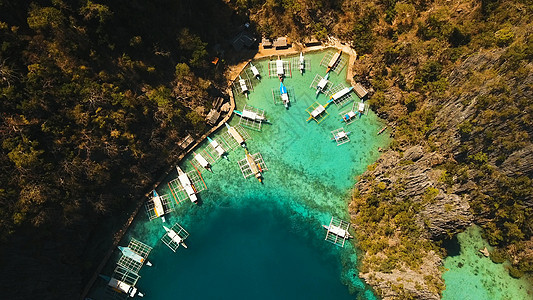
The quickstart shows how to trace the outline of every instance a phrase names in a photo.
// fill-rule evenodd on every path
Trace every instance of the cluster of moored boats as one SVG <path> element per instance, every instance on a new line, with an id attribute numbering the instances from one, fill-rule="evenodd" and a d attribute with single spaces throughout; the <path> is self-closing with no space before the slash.
<path id="1" fill-rule="evenodd" d="M 179 193 L 194 203 L 198 203 L 198 177 L 203 182 L 200 172 L 196 166 L 212 172 L 212 163 L 221 158 L 227 159 L 229 149 L 228 144 L 219 139 L 207 137 L 208 146 L 212 150 L 211 155 L 200 152 L 194 152 L 192 156 L 196 170 L 186 172 L 176 165 L 177 178 L 169 183 L 170 189 L 176 203 L 182 202 Z M 142 265 L 152 266 L 146 257 L 152 248 L 138 242 L 127 247 L 118 246 L 122 256 L 112 277 L 101 275 L 112 289 L 129 297 L 143 296 L 135 286 L 138 278 L 137 272 Z M 260 153 L 253 154 L 249 153 L 243 131 L 226 123 L 227 136 L 244 149 L 244 158 L 238 163 L 245 178 L 252 175 L 262 182 L 263 178 L 262 173 L 267 169 Z M 172 210 L 171 195 L 160 195 L 154 189 L 147 203 L 150 219 L 160 218 L 165 223 L 165 215 Z M 341 220 L 332 218 L 330 225 L 321 225 L 327 230 L 326 240 L 340 246 L 344 246 L 344 241 L 352 237 L 348 231 L 350 224 Z M 189 234 L 177 223 L 171 227 L 163 226 L 165 234 L 161 239 L 174 253 L 180 245 L 186 249 L 185 240 Z M 280 81 L 279 98 L 286 109 L 290 107 L 290 98 L 289 91 L 283 82 L 286 71 L 286 62 L 278 58 L 273 65 Z M 319 116 L 326 112 L 326 107 L 351 93 L 354 87 L 346 87 L 331 95 L 325 105 L 316 104 L 309 113 L 308 121 L 312 119 L 318 120 Z M 332 56 L 327 66 L 326 74 L 323 78 L 317 75 L 316 87 L 316 98 L 321 93 L 325 93 L 328 86 L 330 73 L 335 67 L 341 57 L 342 51 L 338 51 Z M 234 110 L 235 114 L 249 122 L 256 123 L 269 122 L 262 111 L 245 107 L 242 111 Z M 365 112 L 365 106 L 363 102 L 342 115 L 342 121 L 348 123 Z M 240 76 L 236 84 L 247 99 L 252 85 Z M 349 133 L 341 129 L 333 132 L 333 141 L 346 140 Z M 299 71 L 303 75 L 306 69 L 306 63 L 303 53 L 299 54 Z M 261 80 L 261 75 L 257 67 L 250 62 L 250 70 L 254 79 Z"/>

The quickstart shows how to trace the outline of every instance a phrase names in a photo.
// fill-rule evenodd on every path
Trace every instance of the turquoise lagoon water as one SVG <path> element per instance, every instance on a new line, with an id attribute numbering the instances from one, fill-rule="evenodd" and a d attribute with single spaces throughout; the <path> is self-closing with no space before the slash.
<path id="1" fill-rule="evenodd" d="M 506 269 L 509 263 L 499 264 L 492 263 L 491 259 L 482 255 L 479 250 L 487 247 L 488 250 L 492 250 L 487 241 L 482 238 L 481 232 L 481 228 L 473 226 L 462 233 L 458 234 L 457 238 L 460 246 L 460 252 L 449 256 L 444 261 L 444 267 L 448 270 L 442 275 L 446 285 L 446 289 L 443 293 L 443 299 L 448 300 L 462 299 L 469 300 L 486 300 L 484 299 L 505 300 L 533 299 L 533 291 L 525 278 L 519 279 L 515 279 L 511 277 Z"/>
<path id="2" fill-rule="evenodd" d="M 328 224 L 332 216 L 349 220 L 347 209 L 351 191 L 357 177 L 380 156 L 377 148 L 387 146 L 388 136 L 376 134 L 382 126 L 377 117 L 371 112 L 347 126 L 342 122 L 339 113 L 350 108 L 351 104 L 341 108 L 331 104 L 328 108 L 329 116 L 320 125 L 313 121 L 305 122 L 309 115 L 305 110 L 315 101 L 315 91 L 310 85 L 316 74 L 325 75 L 325 68 L 318 65 L 326 52 L 317 52 L 305 55 L 311 62 L 311 70 L 301 75 L 297 70 L 283 81 L 291 93 L 291 106 L 288 110 L 273 101 L 272 90 L 279 90 L 279 78 L 268 78 L 268 60 L 255 61 L 263 76 L 261 81 L 252 80 L 254 87 L 247 100 L 243 95 L 236 95 L 237 109 L 242 109 L 245 103 L 265 110 L 271 124 L 264 124 L 261 132 L 246 129 L 252 138 L 246 142 L 251 153 L 261 152 L 268 169 L 264 174 L 264 184 L 251 177 L 244 179 L 236 162 L 244 158 L 244 150 L 239 148 L 229 153 L 228 160 L 220 160 L 214 164 L 212 173 L 206 171 L 201 173 L 208 189 L 200 193 L 201 205 L 195 205 L 187 200 L 176 206 L 176 210 L 167 216 L 167 224 L 178 222 L 188 230 L 190 236 L 187 240 L 188 250 L 180 247 L 175 254 L 158 240 L 164 235 L 161 220 L 148 221 L 146 214 L 141 211 L 121 243 L 126 246 L 132 236 L 154 247 L 149 258 L 154 267 L 143 267 L 137 287 L 145 293 L 147 299 L 241 299 L 245 298 L 266 299 L 278 298 L 337 299 L 375 299 L 373 294 L 357 275 L 357 252 L 350 242 L 343 249 L 324 241 L 325 231 L 320 225 Z M 351 142 L 338 146 L 331 139 L 331 131 L 343 126 L 350 132 Z M 330 79 L 334 85 L 345 82 L 346 68 L 339 74 L 332 73 Z M 118 257 L 118 250 L 105 268 L 104 273 L 111 274 Z M 95 299 L 99 299 L 103 284 L 101 280 L 90 295 Z M 187 171 L 193 170 L 188 157 L 179 165 Z M 159 194 L 170 193 L 165 181 L 158 189 Z M 323 105 L 327 102 L 327 97 L 321 94 L 316 100 Z M 229 124 L 236 125 L 239 118 L 233 117 Z M 168 175 L 167 181 L 176 178 L 176 173 Z M 227 130 L 223 128 L 213 136 L 219 136 Z M 205 147 L 205 142 L 197 151 Z"/>

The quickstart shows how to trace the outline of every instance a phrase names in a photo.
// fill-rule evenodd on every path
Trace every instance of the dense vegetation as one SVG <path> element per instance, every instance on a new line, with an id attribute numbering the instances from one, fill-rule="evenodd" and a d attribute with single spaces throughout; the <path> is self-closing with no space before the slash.
<path id="1" fill-rule="evenodd" d="M 376 92 L 370 100 L 373 107 L 389 120 L 395 123 L 395 139 L 392 148 L 400 152 L 407 146 L 422 143 L 430 151 L 456 151 L 440 143 L 438 133 L 449 129 L 435 122 L 436 113 L 449 98 L 459 98 L 464 109 L 471 108 L 474 112 L 458 126 L 461 144 L 451 160 L 441 166 L 444 171 L 442 179 L 450 188 L 457 184 L 474 183 L 470 203 L 477 222 L 483 226 L 490 244 L 502 247 L 512 246 L 514 253 L 523 252 L 512 258 L 515 267 L 524 272 L 533 272 L 533 256 L 525 250 L 529 247 L 527 243 L 533 234 L 532 219 L 533 184 L 531 170 L 517 173 L 503 173 L 499 167 L 512 153 L 531 145 L 533 103 L 529 97 L 531 93 L 531 62 L 533 58 L 533 35 L 527 30 L 531 20 L 531 4 L 511 1 L 497 1 L 478 5 L 466 2 L 458 5 L 454 3 L 449 6 L 433 4 L 431 13 L 410 14 L 410 18 L 398 13 L 399 2 L 395 7 L 396 16 L 390 24 L 391 39 L 384 38 L 377 54 L 383 59 L 368 59 L 369 65 L 378 70 L 371 80 Z M 499 55 L 492 67 L 477 73 L 471 70 L 460 84 L 452 84 L 448 82 L 456 68 L 474 54 L 484 51 L 494 51 Z M 408 29 L 399 25 L 406 23 L 411 24 Z M 376 196 L 383 193 L 375 189 Z M 522 9 L 529 13 L 523 14 Z"/>
<path id="2" fill-rule="evenodd" d="M 0 1 L 0 168 L 0 243 L 2 251 L 0 285 L 3 298 L 15 299 L 33 296 L 72 299 L 80 292 L 89 275 L 111 242 L 109 229 L 123 221 L 133 206 L 175 160 L 180 151 L 176 143 L 188 133 L 196 134 L 205 131 L 204 114 L 226 83 L 222 72 L 216 72 L 211 62 L 212 45 L 226 43 L 243 20 L 222 2 L 204 3 L 200 1 L 107 1 L 103 3 L 87 0 L 73 1 Z M 98 230 L 98 226 L 107 223 L 106 231 Z M 106 237 L 102 246 L 101 236 Z"/>
<path id="3" fill-rule="evenodd" d="M 373 32 L 374 48 L 356 64 L 358 80 L 370 82 L 375 90 L 369 103 L 394 126 L 394 141 L 391 148 L 401 154 L 410 146 L 420 144 L 429 152 L 440 153 L 450 158 L 439 167 L 443 172 L 439 180 L 451 190 L 460 185 L 469 186 L 469 202 L 475 222 L 483 227 L 490 244 L 503 248 L 513 265 L 509 271 L 514 277 L 533 270 L 533 256 L 530 250 L 533 231 L 533 184 L 531 167 L 516 168 L 518 172 L 508 172 L 509 168 L 503 164 L 511 155 L 531 146 L 533 102 L 531 101 L 532 83 L 533 36 L 530 30 L 532 3 L 519 1 L 496 1 L 476 3 L 465 1 L 446 4 L 438 3 L 394 3 L 382 7 L 385 11 Z M 420 230 L 428 226 L 419 226 L 417 214 L 425 203 L 406 198 L 398 202 L 395 194 L 401 186 L 389 186 L 385 189 L 376 183 L 366 195 L 354 194 L 354 202 L 360 218 L 356 222 L 364 225 L 370 235 L 361 237 L 363 250 L 387 252 L 387 259 L 367 263 L 381 272 L 407 265 L 414 269 L 420 261 L 420 256 L 434 249 L 438 242 L 429 245 L 421 238 Z M 459 124 L 457 129 L 445 128 L 453 122 L 444 122 L 445 118 L 436 118 L 440 110 L 451 101 L 460 102 L 459 110 L 468 110 L 467 118 Z M 444 132 L 458 130 L 460 143 L 458 147 L 446 144 Z M 481 58 L 496 58 L 491 67 L 477 71 L 476 64 L 485 65 Z M 383 239 L 375 238 L 376 232 L 390 240 L 400 240 L 392 245 L 384 245 Z M 520 165 L 531 165 L 531 156 L 515 162 Z M 460 77 L 462 82 L 452 82 Z"/>
<path id="4" fill-rule="evenodd" d="M 503 249 L 496 260 L 511 254 L 514 275 L 533 271 L 533 255 L 527 251 L 532 234 L 532 173 L 513 174 L 502 172 L 500 167 L 509 155 L 530 145 L 532 132 L 531 69 L 533 54 L 533 36 L 531 32 L 531 0 L 505 0 L 457 1 L 433 3 L 428 1 L 271 0 L 190 1 L 186 0 L 126 1 L 54 0 L 16 1 L 0 0 L 0 119 L 1 151 L 0 198 L 1 288 L 20 298 L 30 295 L 69 299 L 80 290 L 101 253 L 107 244 L 89 254 L 96 236 L 106 233 L 98 225 L 122 221 L 125 214 L 178 154 L 176 144 L 187 132 L 198 133 L 204 130 L 203 114 L 224 84 L 223 71 L 209 63 L 216 50 L 225 49 L 236 28 L 249 19 L 256 30 L 267 36 L 287 35 L 295 39 L 313 35 L 322 40 L 332 35 L 350 43 L 361 56 L 355 67 L 358 80 L 374 90 L 369 102 L 382 116 L 395 125 L 393 150 L 401 153 L 407 146 L 421 144 L 429 151 L 450 151 L 438 139 L 446 129 L 435 123 L 435 116 L 447 99 L 460 96 L 462 104 L 474 111 L 459 127 L 461 147 L 441 168 L 443 172 L 442 183 L 451 186 L 473 181 L 470 204 L 477 221 L 485 227 L 489 241 Z M 394 246 L 381 239 L 361 239 L 361 247 L 368 251 L 388 250 L 387 259 L 366 264 L 387 272 L 405 263 L 415 269 L 421 262 L 421 251 L 441 250 L 433 242 L 416 239 L 422 232 L 413 220 L 420 209 L 420 203 L 391 201 L 403 187 L 399 185 L 385 188 L 376 182 L 368 196 L 353 195 L 363 221 L 372 225 L 375 233 L 393 237 Z M 463 84 L 449 82 L 450 75 L 471 56 L 482 51 L 494 51 L 499 58 L 490 69 L 468 73 Z M 29 289 L 25 283 L 37 276 L 46 280 L 33 281 Z M 427 200 L 431 202 L 434 192 L 427 189 Z M 435 281 L 434 288 L 443 288 Z"/>

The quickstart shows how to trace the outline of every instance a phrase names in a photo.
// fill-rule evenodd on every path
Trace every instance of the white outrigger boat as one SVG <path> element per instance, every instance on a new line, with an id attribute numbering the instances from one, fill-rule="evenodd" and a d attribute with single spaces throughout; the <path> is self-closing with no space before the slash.
<path id="1" fill-rule="evenodd" d="M 154 189 L 152 194 L 152 200 L 154 204 L 154 212 L 156 216 L 157 217 L 161 217 L 162 222 L 165 222 L 165 218 L 164 216 L 165 212 L 162 201 L 161 197 L 157 194 L 156 190 Z"/>
<path id="2" fill-rule="evenodd" d="M 124 256 L 129 258 L 136 262 L 140 263 L 141 264 L 146 263 L 146 266 L 152 266 L 152 263 L 147 260 L 143 257 L 132 250 L 131 248 L 127 247 L 117 246 Z"/>
<path id="3" fill-rule="evenodd" d="M 208 141 L 209 141 L 211 146 L 213 147 L 220 157 L 227 159 L 228 159 L 226 154 L 227 154 L 226 152 L 220 145 L 217 141 L 212 139 L 209 137 L 207 137 Z"/>
<path id="4" fill-rule="evenodd" d="M 342 116 L 342 121 L 346 122 L 347 123 L 349 122 L 358 115 L 358 112 L 355 112 L 352 110 L 346 113 Z"/>
<path id="5" fill-rule="evenodd" d="M 308 111 L 308 112 L 310 116 L 307 120 L 308 121 L 312 120 L 310 119 L 315 119 L 319 124 L 320 122 L 318 119 L 319 116 L 326 112 L 326 108 L 334 101 L 330 99 L 331 100 L 328 100 L 326 104 L 322 105 L 317 103 L 316 107 L 311 111 Z"/>
<path id="6" fill-rule="evenodd" d="M 349 93 L 353 90 L 353 87 L 345 87 L 345 88 L 334 94 L 329 98 L 333 100 L 334 101 L 336 101 Z"/>
<path id="7" fill-rule="evenodd" d="M 278 56 L 278 59 L 276 61 L 276 66 L 277 74 L 280 80 L 281 81 L 282 81 L 284 76 L 285 76 L 284 71 L 284 63 Z"/>
<path id="8" fill-rule="evenodd" d="M 302 75 L 303 75 L 304 70 L 305 66 L 305 62 L 303 54 L 303 52 L 300 53 L 299 62 L 300 63 L 299 68 Z"/>
<path id="9" fill-rule="evenodd" d="M 358 103 L 358 109 L 359 115 L 360 117 L 363 113 L 364 115 L 365 109 L 365 103 L 362 101 Z"/>
<path id="10" fill-rule="evenodd" d="M 246 148 L 245 151 L 246 160 L 249 166 L 251 171 L 254 175 L 259 181 L 260 182 L 262 182 L 262 170 L 260 165 L 256 163 L 256 162 L 253 157 L 248 151 Z"/>
<path id="11" fill-rule="evenodd" d="M 337 133 L 333 136 L 332 140 L 334 140 L 338 142 L 339 141 L 343 139 L 347 138 L 347 136 L 352 132 L 350 132 L 341 131 Z"/>
<path id="12" fill-rule="evenodd" d="M 321 79 L 317 85 L 316 97 L 318 97 L 319 93 L 323 91 L 328 83 L 329 73 L 326 73 L 325 77 Z"/>
<path id="13" fill-rule="evenodd" d="M 351 225 L 350 223 L 337 218 L 332 217 L 329 225 L 322 225 L 327 231 L 326 235 L 325 240 L 334 244 L 339 247 L 343 247 L 347 239 L 353 238 L 353 236 L 347 231 Z"/>
<path id="14" fill-rule="evenodd" d="M 248 86 L 246 84 L 246 80 L 241 78 L 240 74 L 239 76 L 239 84 L 242 92 L 246 97 L 248 100 L 248 95 L 249 91 Z"/>
<path id="15" fill-rule="evenodd" d="M 169 228 L 165 226 L 163 226 L 169 237 L 173 242 L 179 245 L 181 245 L 185 248 L 187 248 L 187 246 L 184 242 L 184 239 L 179 235 L 174 230 Z"/>
<path id="16" fill-rule="evenodd" d="M 244 139 L 240 133 L 233 127 L 225 123 L 226 128 L 227 126 L 228 132 L 237 142 L 239 144 L 243 147 L 245 148 L 246 147 L 246 143 Z"/>
<path id="17" fill-rule="evenodd" d="M 261 79 L 261 76 L 257 68 L 250 62 L 250 67 L 254 77 L 259 80 Z"/>
<path id="18" fill-rule="evenodd" d="M 326 73 L 329 73 L 335 66 L 340 58 L 341 58 L 342 50 L 339 50 L 338 52 L 333 55 L 329 63 L 328 64 L 327 68 Z"/>
<path id="19" fill-rule="evenodd" d="M 196 194 L 197 192 L 196 188 L 195 188 L 187 174 L 184 172 L 182 170 L 179 166 L 176 166 L 176 167 L 178 174 L 178 179 L 180 183 L 184 189 L 187 194 L 189 198 L 193 203 L 197 203 L 198 198 Z"/>
<path id="20" fill-rule="evenodd" d="M 108 286 L 109 286 L 114 290 L 118 292 L 126 294 L 129 298 L 133 298 L 136 296 L 140 297 L 144 297 L 144 294 L 139 291 L 135 286 L 131 285 L 119 280 L 105 275 L 99 274 L 99 276 L 107 282 Z"/>
<path id="21" fill-rule="evenodd" d="M 287 89 L 283 84 L 283 82 L 280 82 L 280 96 L 286 109 L 288 109 L 290 101 L 289 96 Z"/>
<path id="22" fill-rule="evenodd" d="M 269 122 L 265 117 L 256 113 L 256 112 L 244 109 L 242 112 L 237 110 L 233 110 L 235 114 L 251 120 L 253 121 L 262 122 Z"/>
<path id="23" fill-rule="evenodd" d="M 213 172 L 211 168 L 211 164 L 200 154 L 199 153 L 195 153 L 194 157 L 197 162 L 204 168 L 211 172 Z"/>
<path id="24" fill-rule="evenodd" d="M 325 225 L 321 225 L 329 232 L 332 233 L 342 238 L 346 239 L 353 238 L 353 236 L 346 230 L 338 226 L 332 224 L 329 226 Z"/>

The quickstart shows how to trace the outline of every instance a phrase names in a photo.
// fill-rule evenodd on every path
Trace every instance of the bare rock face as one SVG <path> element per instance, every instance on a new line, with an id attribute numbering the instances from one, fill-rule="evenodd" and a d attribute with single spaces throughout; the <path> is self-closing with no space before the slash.
<path id="1" fill-rule="evenodd" d="M 419 159 L 423 157 L 424 153 L 423 147 L 419 145 L 408 148 L 404 153 L 404 155 L 403 160 L 408 161 L 410 160 L 411 161 L 415 162 L 419 160 Z"/>
<path id="2" fill-rule="evenodd" d="M 429 236 L 432 240 L 439 240 L 444 239 L 464 229 L 472 224 L 472 216 L 468 202 L 465 195 L 462 197 L 455 194 L 439 193 L 434 202 L 426 205 L 420 215 L 427 227 Z"/>
<path id="3" fill-rule="evenodd" d="M 414 232 L 422 232 L 420 239 L 428 242 L 450 238 L 472 224 L 475 218 L 469 204 L 471 191 L 483 189 L 476 181 L 476 170 L 463 164 L 463 179 L 450 181 L 440 166 L 447 161 L 452 165 L 456 164 L 456 160 L 464 159 L 467 152 L 471 154 L 481 151 L 487 152 L 482 143 L 468 143 L 468 151 L 464 150 L 465 141 L 477 141 L 472 137 L 479 137 L 488 132 L 505 132 L 506 121 L 480 123 L 476 117 L 483 99 L 489 96 L 498 96 L 498 92 L 490 87 L 498 85 L 505 78 L 501 75 L 493 72 L 493 68 L 501 59 L 506 49 L 484 50 L 467 58 L 447 76 L 449 94 L 444 97 L 426 100 L 439 106 L 432 127 L 425 135 L 426 141 L 433 146 L 432 153 L 424 143 L 399 151 L 387 150 L 378 160 L 362 177 L 356 185 L 361 201 L 388 201 L 386 207 L 397 208 L 392 204 L 409 202 L 409 208 L 417 228 Z M 389 258 L 384 255 L 385 251 L 372 249 L 374 253 L 368 254 L 370 263 L 368 269 L 361 272 L 360 276 L 377 289 L 384 299 L 440 299 L 439 291 L 435 289 L 442 280 L 440 272 L 441 259 L 437 253 L 424 252 L 424 263 L 420 270 L 416 270 L 396 265 L 390 272 L 381 272 L 378 264 L 373 262 Z M 521 126 L 525 137 L 520 141 L 520 149 L 505 157 L 488 154 L 487 164 L 497 171 L 511 177 L 533 176 L 533 142 L 527 138 L 533 136 L 533 127 L 524 122 Z M 531 99 L 533 82 L 531 71 L 518 85 L 513 78 L 505 82 L 510 86 L 518 87 L 510 91 L 509 98 Z M 392 227 L 386 237 L 389 247 L 395 243 L 400 243 L 391 232 L 401 232 L 400 226 L 390 221 L 387 225 Z M 389 88 L 385 93 L 387 100 L 398 104 L 402 92 Z M 533 195 L 525 196 L 524 202 L 527 207 L 533 207 Z M 393 122 L 397 116 L 391 113 L 379 115 Z M 476 222 L 484 222 L 478 214 Z M 351 217 L 358 218 L 355 212 Z M 410 241 L 417 238 L 409 236 Z M 389 193 L 381 193 L 378 189 Z"/>
<path id="4" fill-rule="evenodd" d="M 442 264 L 441 258 L 435 252 L 431 251 L 424 256 L 424 262 L 418 271 L 407 268 L 396 269 L 389 273 L 379 272 L 370 272 L 359 275 L 368 283 L 381 291 L 381 296 L 383 300 L 403 299 L 413 299 L 436 300 L 441 298 L 438 291 L 433 290 L 430 286 L 433 280 L 443 283 L 440 274 L 439 268 Z"/>
<path id="5" fill-rule="evenodd" d="M 532 176 L 533 174 L 533 145 L 530 145 L 522 149 L 511 154 L 503 163 L 500 167 L 501 171 L 505 174 L 509 176 L 521 176 L 525 175 Z"/>
<path id="6" fill-rule="evenodd" d="M 448 151 L 459 148 L 461 141 L 457 126 L 473 116 L 476 111 L 475 106 L 479 97 L 485 96 L 491 92 L 487 89 L 482 89 L 479 91 L 472 92 L 468 90 L 458 95 L 451 95 L 443 100 L 435 119 L 436 126 L 432 129 L 430 134 L 442 143 L 444 151 Z M 457 68 L 452 71 L 448 78 L 450 87 L 463 85 L 472 77 L 476 77 L 475 73 L 484 71 L 494 66 L 505 50 L 493 50 L 479 53 L 468 58 Z M 496 81 L 500 79 L 494 78 L 490 81 Z M 486 86 L 489 82 L 484 83 Z"/>

